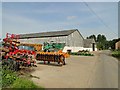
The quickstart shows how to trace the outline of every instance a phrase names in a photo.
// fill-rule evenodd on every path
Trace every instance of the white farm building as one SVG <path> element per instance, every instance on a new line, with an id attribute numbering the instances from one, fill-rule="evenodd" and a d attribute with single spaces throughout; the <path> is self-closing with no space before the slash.
<path id="1" fill-rule="evenodd" d="M 62 50 L 65 52 L 69 51 L 68 50 L 72 52 L 76 52 L 80 50 L 86 50 L 93 51 L 98 50 L 94 47 L 96 47 L 95 45 L 95 41 L 92 39 L 84 39 L 83 37 L 77 29 L 72 29 L 74 30 L 68 30 L 58 31 L 46 32 L 36 33 L 24 34 L 20 34 L 20 36 L 19 41 L 23 43 L 30 43 L 43 44 L 44 42 L 48 42 L 53 41 L 57 43 L 64 43 L 65 45 L 64 49 Z"/>

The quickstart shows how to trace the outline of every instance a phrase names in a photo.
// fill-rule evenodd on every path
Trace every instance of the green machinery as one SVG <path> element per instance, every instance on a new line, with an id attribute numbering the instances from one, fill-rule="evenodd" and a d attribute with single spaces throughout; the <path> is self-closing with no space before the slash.
<path id="1" fill-rule="evenodd" d="M 36 60 L 40 61 L 44 61 L 44 65 L 45 64 L 47 60 L 48 64 L 50 64 L 50 62 L 58 62 L 58 64 L 62 63 L 60 64 L 65 65 L 65 58 L 68 58 L 69 56 L 69 54 L 64 52 L 62 52 L 63 48 L 65 47 L 65 43 L 56 43 L 52 41 L 50 43 L 46 42 L 44 42 L 43 49 L 44 51 L 37 52 L 36 59 Z"/>
<path id="2" fill-rule="evenodd" d="M 46 42 L 44 42 L 44 44 L 43 48 L 45 52 L 48 51 L 49 52 L 53 51 L 53 52 L 57 51 L 56 52 L 60 50 L 64 50 L 63 49 L 65 45 L 65 43 L 56 43 L 52 41 L 50 43 Z"/>

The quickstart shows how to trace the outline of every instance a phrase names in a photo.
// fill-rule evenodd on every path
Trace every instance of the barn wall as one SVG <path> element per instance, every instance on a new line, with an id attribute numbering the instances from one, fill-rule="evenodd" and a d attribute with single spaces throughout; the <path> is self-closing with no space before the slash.
<path id="1" fill-rule="evenodd" d="M 44 42 L 48 42 L 53 41 L 57 43 L 65 43 L 66 46 L 63 51 L 66 52 L 68 52 L 66 51 L 70 49 L 72 52 L 76 52 L 83 49 L 84 45 L 84 39 L 83 38 L 78 31 L 76 31 L 67 36 L 52 37 L 37 38 L 22 39 L 19 39 L 21 43 L 30 43 L 43 44 Z"/>
<path id="2" fill-rule="evenodd" d="M 53 41 L 59 43 L 64 43 L 67 45 L 65 46 L 74 47 L 83 47 L 83 43 L 84 44 L 82 36 L 80 35 L 78 31 L 76 31 L 71 34 L 67 36 L 53 37 L 37 38 L 33 38 L 25 39 L 20 39 L 20 42 L 25 43 L 30 43 L 43 44 L 44 42 L 48 42 Z"/>
<path id="3" fill-rule="evenodd" d="M 44 42 L 48 42 L 53 41 L 59 43 L 67 43 L 67 39 L 66 41 L 67 36 L 64 36 L 60 37 L 51 37 L 39 38 L 35 38 L 23 39 L 19 39 L 20 42 L 25 43 L 30 43 L 43 44 Z"/>
<path id="4" fill-rule="evenodd" d="M 81 47 L 71 47 L 65 46 L 63 50 L 63 52 L 68 52 L 66 51 L 71 50 L 71 52 L 78 52 L 79 50 L 83 50 L 85 48 Z"/>
<path id="5" fill-rule="evenodd" d="M 71 47 L 65 46 L 63 50 L 63 52 L 68 52 L 66 51 L 71 50 L 71 52 L 76 52 L 84 50 L 93 51 L 93 49 L 91 48 L 77 47 Z M 95 48 L 95 51 L 97 51 L 97 48 Z"/>
<path id="6" fill-rule="evenodd" d="M 80 35 L 78 31 L 76 31 L 74 32 L 67 37 L 67 46 L 74 47 L 83 47 L 84 43 L 82 36 Z"/>

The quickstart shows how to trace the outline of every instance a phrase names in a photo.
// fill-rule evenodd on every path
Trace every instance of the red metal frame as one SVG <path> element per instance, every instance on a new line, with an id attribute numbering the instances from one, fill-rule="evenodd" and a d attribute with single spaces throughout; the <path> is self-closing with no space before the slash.
<path id="1" fill-rule="evenodd" d="M 20 35 L 7 33 L 6 36 L 6 38 L 17 39 L 19 39 Z"/>

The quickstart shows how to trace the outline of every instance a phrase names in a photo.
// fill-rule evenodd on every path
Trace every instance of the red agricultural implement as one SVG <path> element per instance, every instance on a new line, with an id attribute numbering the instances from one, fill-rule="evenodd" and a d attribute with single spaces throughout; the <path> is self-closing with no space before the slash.
<path id="1" fill-rule="evenodd" d="M 21 46 L 19 40 L 18 42 L 19 36 L 20 35 L 11 34 L 7 33 L 6 36 L 7 37 L 3 39 L 2 48 L 2 53 L 5 53 L 3 54 L 2 55 L 2 64 L 5 65 L 9 66 L 10 69 L 14 69 L 15 71 L 19 70 L 19 67 L 22 66 L 36 66 L 35 63 L 36 63 L 34 57 L 35 59 L 35 51 L 33 50 L 28 50 L 25 48 L 24 47 L 30 48 L 26 46 L 21 45 L 23 46 Z"/>

